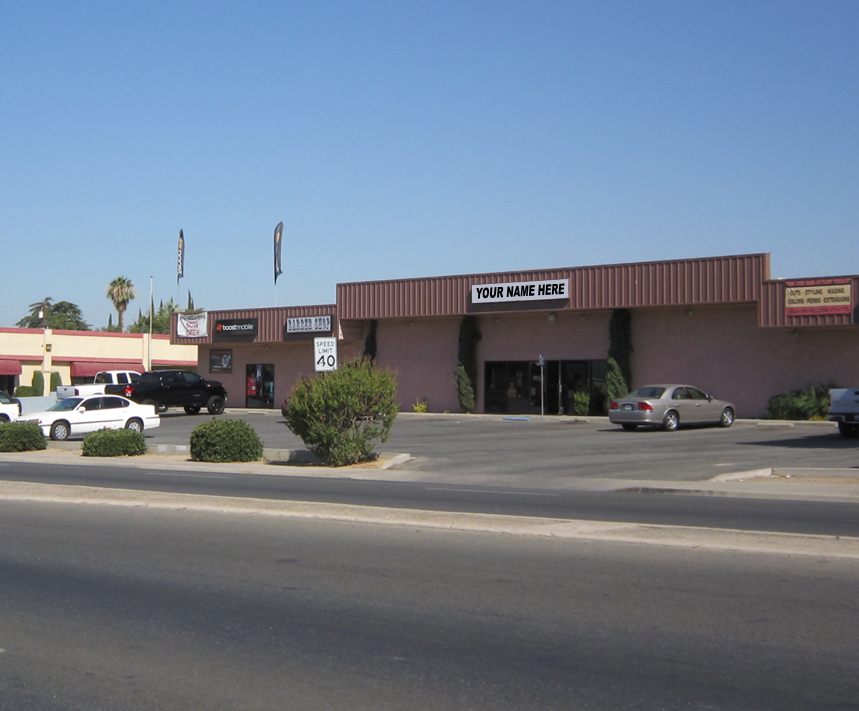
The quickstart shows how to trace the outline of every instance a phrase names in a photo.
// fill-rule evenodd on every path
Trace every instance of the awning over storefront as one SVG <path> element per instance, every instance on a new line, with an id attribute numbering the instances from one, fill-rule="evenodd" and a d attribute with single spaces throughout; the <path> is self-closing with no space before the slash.
<path id="1" fill-rule="evenodd" d="M 142 362 L 126 362 L 122 363 L 114 362 L 87 362 L 75 361 L 70 364 L 71 377 L 94 377 L 99 371 L 116 370 L 131 370 L 141 372 L 144 370 Z"/>
<path id="2" fill-rule="evenodd" d="M 22 372 L 21 362 L 18 360 L 4 359 L 0 359 L 0 375 L 20 375 Z"/>

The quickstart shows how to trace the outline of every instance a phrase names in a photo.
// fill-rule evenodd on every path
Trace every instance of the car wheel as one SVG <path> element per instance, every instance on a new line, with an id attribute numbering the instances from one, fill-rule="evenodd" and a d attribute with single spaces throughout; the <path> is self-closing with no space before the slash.
<path id="1" fill-rule="evenodd" d="M 623 422 L 622 427 L 625 431 L 633 431 L 637 430 L 638 425 L 636 424 L 628 423 L 624 423 Z"/>
<path id="2" fill-rule="evenodd" d="M 185 413 L 191 415 L 195 415 L 199 413 L 202 407 L 198 405 L 190 405 L 184 407 Z"/>
<path id="3" fill-rule="evenodd" d="M 70 432 L 70 427 L 68 423 L 64 421 L 57 421 L 51 427 L 50 432 L 50 436 L 52 440 L 62 441 L 68 439 Z"/>
<path id="4" fill-rule="evenodd" d="M 0 414 L 0 423 L 9 422 L 10 420 L 10 418 L 6 415 L 4 414 Z"/>
<path id="5" fill-rule="evenodd" d="M 841 435 L 846 438 L 856 438 L 859 434 L 859 425 L 852 423 L 847 423 L 839 421 L 838 424 L 838 429 Z"/>
<path id="6" fill-rule="evenodd" d="M 213 395 L 208 401 L 206 406 L 209 413 L 215 415 L 222 414 L 224 410 L 225 406 L 224 399 L 219 396 L 215 396 Z"/>
<path id="7" fill-rule="evenodd" d="M 144 427 L 142 420 L 138 418 L 132 418 L 126 423 L 125 428 L 139 433 L 143 433 Z"/>
<path id="8" fill-rule="evenodd" d="M 730 407 L 726 407 L 723 411 L 720 418 L 719 425 L 724 428 L 730 427 L 733 424 L 735 417 L 734 411 Z"/>
<path id="9" fill-rule="evenodd" d="M 678 429 L 679 425 L 679 414 L 675 411 L 671 410 L 665 414 L 662 425 L 662 429 L 666 431 L 674 431 Z"/>

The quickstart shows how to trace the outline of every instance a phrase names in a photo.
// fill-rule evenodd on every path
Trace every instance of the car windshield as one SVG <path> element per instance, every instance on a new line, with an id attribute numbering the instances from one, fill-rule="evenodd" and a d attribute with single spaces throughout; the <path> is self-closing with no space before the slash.
<path id="1" fill-rule="evenodd" d="M 55 404 L 48 408 L 49 411 L 70 411 L 75 409 L 84 400 L 81 398 L 66 398 L 57 401 Z"/>
<path id="2" fill-rule="evenodd" d="M 659 399 L 664 393 L 666 388 L 653 386 L 647 386 L 638 389 L 631 393 L 630 397 L 645 398 L 650 398 Z"/>

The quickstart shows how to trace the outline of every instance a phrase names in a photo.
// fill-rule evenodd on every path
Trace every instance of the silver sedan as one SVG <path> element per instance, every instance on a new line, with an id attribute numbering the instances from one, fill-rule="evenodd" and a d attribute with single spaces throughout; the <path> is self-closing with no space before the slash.
<path id="1" fill-rule="evenodd" d="M 641 425 L 659 427 L 667 431 L 677 430 L 680 425 L 717 424 L 723 427 L 731 427 L 735 417 L 735 408 L 732 403 L 711 397 L 699 389 L 688 385 L 676 384 L 658 384 L 641 387 L 625 397 L 610 402 L 609 417 L 610 422 L 621 425 L 625 430 L 634 430 Z"/>

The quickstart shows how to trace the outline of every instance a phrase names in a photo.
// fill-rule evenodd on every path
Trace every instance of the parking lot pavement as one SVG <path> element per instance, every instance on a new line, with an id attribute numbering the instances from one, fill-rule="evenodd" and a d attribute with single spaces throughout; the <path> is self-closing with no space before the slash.
<path id="1" fill-rule="evenodd" d="M 670 433 L 655 431 L 624 432 L 604 419 L 538 418 L 511 421 L 497 416 L 433 415 L 400 414 L 388 442 L 376 449 L 389 454 L 382 469 L 378 464 L 340 469 L 283 465 L 289 458 L 285 452 L 305 449 L 303 443 L 288 430 L 279 412 L 242 411 L 230 410 L 223 417 L 246 420 L 257 431 L 269 451 L 266 455 L 280 464 L 207 465 L 191 461 L 187 447 L 192 430 L 210 417 L 167 413 L 161 427 L 146 434 L 150 451 L 163 453 L 121 460 L 126 465 L 198 470 L 207 466 L 264 474 L 435 482 L 464 485 L 594 491 L 636 490 L 663 493 L 694 493 L 731 496 L 778 497 L 830 500 L 859 500 L 859 441 L 842 438 L 831 423 L 765 423 L 739 420 L 732 428 L 689 429 Z M 68 463 L 98 465 L 92 458 L 83 461 L 78 453 L 65 452 Z M 43 455 L 58 463 L 63 455 L 52 442 L 53 455 Z M 119 461 L 113 458 L 103 462 L 114 466 Z M 17 455 L 0 455 L 7 462 Z M 18 455 L 33 458 L 39 453 Z"/>
<path id="2" fill-rule="evenodd" d="M 773 422 L 740 419 L 732 428 L 682 429 L 674 433 L 643 429 L 630 433 L 608 422 L 607 418 L 533 417 L 524 420 L 482 415 L 400 413 L 388 440 L 377 449 L 411 454 L 412 459 L 397 469 L 440 475 L 454 469 L 463 477 L 492 478 L 500 483 L 509 480 L 552 480 L 559 484 L 577 478 L 601 478 L 647 480 L 708 480 L 721 475 L 768 469 L 852 469 L 859 466 L 859 440 L 841 438 L 833 422 Z M 300 449 L 304 444 L 288 430 L 280 412 L 229 411 L 226 416 L 247 421 L 258 432 L 266 447 Z M 202 419 L 178 414 L 164 417 L 161 428 L 153 432 L 152 442 L 188 443 L 191 431 Z"/>

